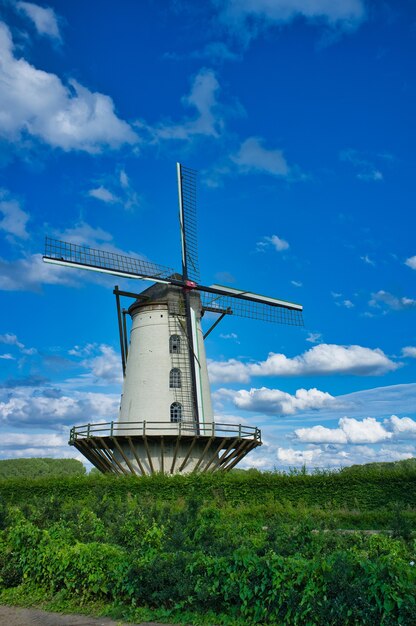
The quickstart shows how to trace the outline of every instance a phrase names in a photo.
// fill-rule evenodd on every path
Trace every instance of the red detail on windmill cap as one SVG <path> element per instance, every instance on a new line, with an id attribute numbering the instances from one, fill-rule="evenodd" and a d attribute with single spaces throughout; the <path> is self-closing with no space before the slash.
<path id="1" fill-rule="evenodd" d="M 186 280 L 185 283 L 186 287 L 192 289 L 196 287 L 197 285 L 194 281 Z"/>

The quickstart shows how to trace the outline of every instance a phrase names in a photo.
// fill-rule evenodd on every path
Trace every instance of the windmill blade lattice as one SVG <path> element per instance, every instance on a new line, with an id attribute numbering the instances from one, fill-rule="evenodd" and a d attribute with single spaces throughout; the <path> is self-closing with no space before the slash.
<path id="1" fill-rule="evenodd" d="M 201 290 L 200 293 L 203 308 L 207 311 L 234 315 L 240 317 L 295 326 L 303 326 L 303 321 L 302 310 L 289 308 L 282 306 L 259 302 L 249 299 L 241 299 L 231 295 L 221 295 Z"/>
<path id="2" fill-rule="evenodd" d="M 197 241 L 196 206 L 196 190 L 197 172 L 178 163 L 178 188 L 179 194 L 180 216 L 183 262 L 186 270 L 187 278 L 197 283 L 200 281 Z"/>
<path id="3" fill-rule="evenodd" d="M 45 251 L 44 260 L 51 263 L 67 265 L 134 278 L 140 278 L 157 282 L 170 283 L 169 277 L 175 273 L 173 269 L 134 257 L 88 247 L 45 237 Z"/>

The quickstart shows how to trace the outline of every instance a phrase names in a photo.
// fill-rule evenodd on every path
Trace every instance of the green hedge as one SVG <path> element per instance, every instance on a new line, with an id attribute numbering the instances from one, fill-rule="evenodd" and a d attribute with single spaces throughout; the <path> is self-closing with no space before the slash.
<path id="1" fill-rule="evenodd" d="M 172 501 L 182 498 L 197 497 L 210 502 L 249 503 L 278 502 L 303 503 L 309 506 L 328 506 L 376 510 L 398 501 L 404 506 L 416 508 L 416 471 L 385 470 L 382 474 L 378 471 L 358 473 L 326 473 L 314 475 L 288 475 L 256 472 L 202 475 L 176 476 L 169 477 L 160 475 L 139 478 L 100 476 L 45 478 L 32 481 L 19 479 L 0 480 L 0 496 L 8 502 L 17 504 L 26 502 L 28 498 L 43 498 L 52 496 L 56 498 L 75 499 L 83 498 L 88 494 L 97 498 L 134 495 L 144 498 L 159 498 Z"/>

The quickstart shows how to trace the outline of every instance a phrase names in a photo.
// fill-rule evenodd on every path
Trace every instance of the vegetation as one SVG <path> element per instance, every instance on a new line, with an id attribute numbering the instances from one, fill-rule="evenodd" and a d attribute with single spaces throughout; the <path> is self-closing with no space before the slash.
<path id="1" fill-rule="evenodd" d="M 31 458 L 19 458 L 21 459 L 0 460 L 0 479 L 19 478 L 35 478 L 49 476 L 68 476 L 81 475 L 85 474 L 85 467 L 81 462 L 74 459 Z"/>
<path id="2" fill-rule="evenodd" d="M 382 481 L 378 467 L 357 472 L 284 475 L 274 473 L 240 472 L 223 475 L 129 479 L 97 476 L 0 481 L 0 602 L 20 603 L 23 597 L 50 603 L 46 606 L 71 607 L 77 602 L 124 619 L 141 620 L 155 618 L 178 623 L 240 625 L 258 624 L 289 625 L 413 625 L 416 612 L 416 546 L 412 535 L 416 529 L 416 470 L 394 468 L 383 471 Z"/>

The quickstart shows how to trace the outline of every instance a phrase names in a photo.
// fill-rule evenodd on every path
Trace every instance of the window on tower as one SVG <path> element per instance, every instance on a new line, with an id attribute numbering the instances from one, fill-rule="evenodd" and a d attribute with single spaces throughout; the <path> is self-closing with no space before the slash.
<path id="1" fill-rule="evenodd" d="M 179 335 L 171 335 L 169 340 L 170 344 L 169 345 L 170 349 L 170 353 L 177 354 L 179 354 L 181 350 L 181 339 Z"/>
<path id="2" fill-rule="evenodd" d="M 180 422 L 182 419 L 182 406 L 179 402 L 175 402 L 171 404 L 170 409 L 170 418 L 171 422 Z"/>
<path id="3" fill-rule="evenodd" d="M 181 388 L 181 370 L 178 368 L 172 368 L 170 372 L 169 384 L 170 388 Z"/>

